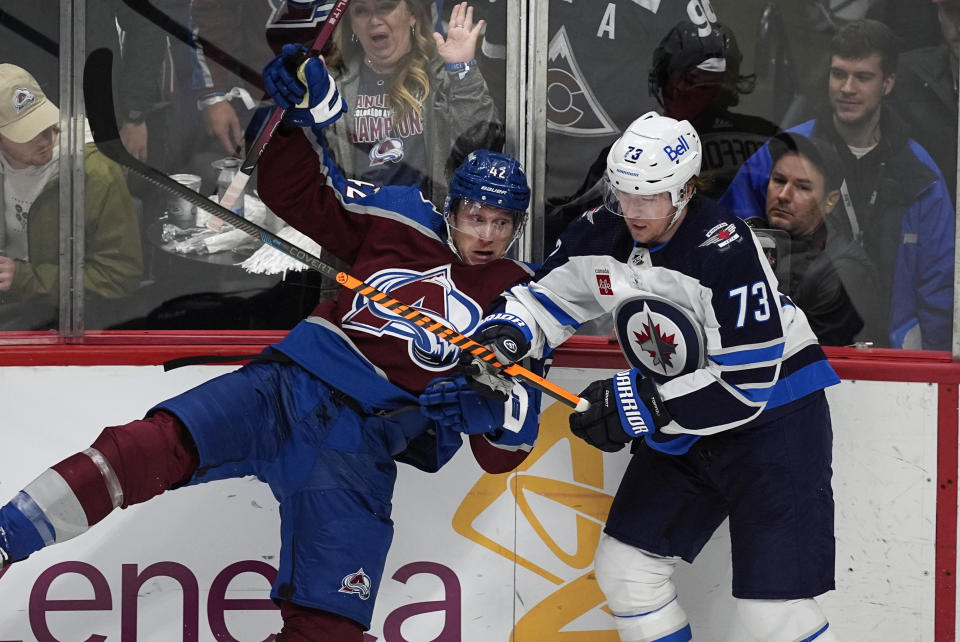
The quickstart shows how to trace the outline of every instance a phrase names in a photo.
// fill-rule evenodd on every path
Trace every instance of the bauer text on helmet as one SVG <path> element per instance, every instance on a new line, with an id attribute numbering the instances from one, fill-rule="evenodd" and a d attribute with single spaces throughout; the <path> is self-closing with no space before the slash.
<path id="1" fill-rule="evenodd" d="M 453 175 L 444 211 L 451 248 L 468 264 L 485 263 L 502 257 L 522 231 L 526 219 L 530 193 L 525 174 L 519 162 L 511 156 L 486 150 L 480 150 L 470 153 Z"/>

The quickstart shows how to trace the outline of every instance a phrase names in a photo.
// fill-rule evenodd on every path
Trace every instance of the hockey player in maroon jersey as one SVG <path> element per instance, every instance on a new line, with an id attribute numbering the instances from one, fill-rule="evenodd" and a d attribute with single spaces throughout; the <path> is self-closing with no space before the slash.
<path id="1" fill-rule="evenodd" d="M 367 298 L 344 288 L 337 299 L 324 301 L 282 340 L 247 365 L 152 407 L 143 420 L 104 429 L 91 447 L 48 468 L 0 510 L 0 567 L 84 532 L 115 509 L 143 502 L 171 488 L 250 474 L 269 484 L 281 507 L 279 571 L 270 596 L 278 603 L 284 623 L 277 642 L 360 642 L 368 628 L 393 531 L 391 506 L 397 459 L 433 472 L 451 458 L 467 433 L 478 460 L 489 473 L 509 470 L 523 459 L 536 438 L 539 393 L 511 381 L 495 399 L 478 395 L 455 370 L 459 350 Z M 350 273 L 467 335 L 474 331 L 487 305 L 506 289 L 530 278 L 527 266 L 502 257 L 521 231 L 529 201 L 529 189 L 520 164 L 509 156 L 481 150 L 470 155 L 455 172 L 443 216 L 413 187 L 351 185 L 298 128 L 318 129 L 340 117 L 346 107 L 320 59 L 309 59 L 304 68 L 306 87 L 288 70 L 289 61 L 281 54 L 263 71 L 268 91 L 287 112 L 284 123 L 267 148 L 259 165 L 259 194 L 274 212 L 352 265 Z M 296 46 L 285 55 L 299 56 Z"/>

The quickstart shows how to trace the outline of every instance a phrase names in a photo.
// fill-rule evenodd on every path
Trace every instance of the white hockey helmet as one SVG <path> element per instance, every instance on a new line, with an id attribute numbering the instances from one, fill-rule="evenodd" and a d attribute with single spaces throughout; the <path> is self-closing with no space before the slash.
<path id="1" fill-rule="evenodd" d="M 612 189 L 626 194 L 651 195 L 668 192 L 672 203 L 679 211 L 689 201 L 690 195 L 684 189 L 690 179 L 699 174 L 702 158 L 701 143 L 697 132 L 687 120 L 679 121 L 651 111 L 636 119 L 612 146 L 607 156 L 606 181 Z"/>

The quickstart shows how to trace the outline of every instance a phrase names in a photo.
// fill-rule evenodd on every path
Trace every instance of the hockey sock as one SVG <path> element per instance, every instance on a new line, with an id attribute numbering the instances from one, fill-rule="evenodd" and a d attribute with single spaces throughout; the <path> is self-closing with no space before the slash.
<path id="1" fill-rule="evenodd" d="M 199 464 L 199 458 L 196 446 L 190 433 L 178 418 L 166 411 L 160 411 L 146 419 L 132 422 L 122 426 L 106 428 L 98 437 L 92 447 L 101 453 L 111 466 L 122 493 L 121 508 L 140 503 L 189 481 Z"/>
<path id="2" fill-rule="evenodd" d="M 84 532 L 115 509 L 144 501 L 189 480 L 198 465 L 197 450 L 192 438 L 181 422 L 169 413 L 159 412 L 154 416 L 122 426 L 106 428 L 91 447 L 56 464 L 27 485 L 12 501 L 0 509 L 0 549 L 12 562 L 21 559 L 47 545 L 65 541 Z"/>
<path id="3" fill-rule="evenodd" d="M 298 605 L 283 599 L 279 604 L 284 624 L 282 631 L 276 636 L 276 642 L 362 642 L 364 637 L 363 628 L 360 624 L 346 617 L 330 612 Z"/>

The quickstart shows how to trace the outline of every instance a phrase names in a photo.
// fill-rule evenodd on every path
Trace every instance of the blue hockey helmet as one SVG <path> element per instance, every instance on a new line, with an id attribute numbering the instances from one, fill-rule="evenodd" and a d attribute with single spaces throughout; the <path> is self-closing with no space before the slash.
<path id="1" fill-rule="evenodd" d="M 476 150 L 468 155 L 453 174 L 444 208 L 444 216 L 449 227 L 450 222 L 449 215 L 457 201 L 469 201 L 477 204 L 490 206 L 506 210 L 514 214 L 514 236 L 511 243 L 522 233 L 530 200 L 530 190 L 523 168 L 519 161 L 509 155 L 488 150 Z"/>
<path id="2" fill-rule="evenodd" d="M 529 205 L 530 191 L 525 174 L 519 161 L 508 155 L 487 150 L 477 150 L 469 154 L 453 174 L 449 189 L 449 197 L 450 203 L 457 199 L 465 199 L 511 211 L 525 214 Z"/>

